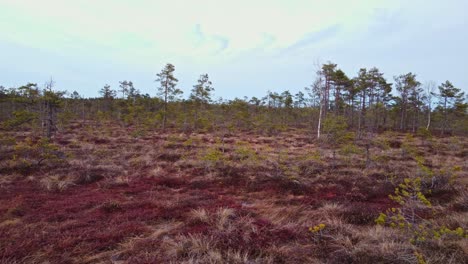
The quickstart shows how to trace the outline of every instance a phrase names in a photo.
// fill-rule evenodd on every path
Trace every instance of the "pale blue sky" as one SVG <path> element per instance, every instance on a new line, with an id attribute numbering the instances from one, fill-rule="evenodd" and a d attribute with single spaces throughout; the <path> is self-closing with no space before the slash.
<path id="1" fill-rule="evenodd" d="M 208 73 L 214 84 L 216 97 L 228 98 L 265 95 L 267 90 L 296 92 L 313 82 L 316 61 L 337 63 L 351 78 L 362 67 L 378 67 L 391 82 L 394 75 L 415 72 L 421 82 L 433 80 L 439 83 L 448 80 L 467 92 L 468 74 L 465 64 L 468 60 L 468 2 L 464 0 L 390 0 L 282 0 L 187 0 L 183 1 L 131 0 L 0 0 L 0 84 L 6 87 L 19 86 L 28 82 L 35 82 L 41 85 L 52 76 L 56 82 L 57 89 L 71 91 L 75 90 L 86 96 L 97 96 L 97 91 L 106 83 L 117 89 L 119 80 L 131 80 L 143 93 L 156 94 L 155 74 L 168 62 L 175 64 L 179 86 L 187 95 L 201 73 Z"/>

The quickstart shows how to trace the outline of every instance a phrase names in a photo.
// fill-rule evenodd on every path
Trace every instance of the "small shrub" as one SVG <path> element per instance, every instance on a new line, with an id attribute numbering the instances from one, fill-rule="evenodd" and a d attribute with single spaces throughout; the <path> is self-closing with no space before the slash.
<path id="1" fill-rule="evenodd" d="M 111 213 L 119 211 L 123 210 L 122 209 L 121 205 L 118 202 L 114 201 L 108 201 L 101 205 L 100 209 L 104 212 L 107 213 Z"/>
<path id="2" fill-rule="evenodd" d="M 227 160 L 223 153 L 217 148 L 216 147 L 212 147 L 207 150 L 201 158 L 204 164 L 206 170 L 212 170 L 216 167 L 222 164 Z"/>
<path id="3" fill-rule="evenodd" d="M 309 227 L 309 232 L 311 232 L 313 236 L 313 240 L 320 243 L 322 240 L 326 231 L 326 229 L 325 231 L 326 225 L 322 223 L 321 223 L 317 225 L 312 227 Z"/>
<path id="4" fill-rule="evenodd" d="M 175 135 L 170 135 L 166 140 L 164 147 L 170 149 L 176 149 L 184 146 L 182 142 L 184 141 L 183 138 L 180 137 Z"/>
<path id="5" fill-rule="evenodd" d="M 359 147 L 354 144 L 349 143 L 347 144 L 342 146 L 340 150 L 339 151 L 340 154 L 345 155 L 350 155 L 354 154 L 358 155 L 363 154 L 363 150 L 359 148 Z"/>
<path id="6" fill-rule="evenodd" d="M 105 144 L 109 144 L 111 141 L 109 139 L 105 138 L 95 138 L 93 142 L 94 142 L 94 144 L 100 145 Z"/>
<path id="7" fill-rule="evenodd" d="M 310 154 L 300 157 L 296 164 L 297 164 L 298 174 L 303 177 L 307 177 L 316 176 L 322 173 L 326 170 L 326 165 L 322 160 L 320 155 L 317 151 L 316 153 Z"/>
<path id="8" fill-rule="evenodd" d="M 262 159 L 257 153 L 254 149 L 250 148 L 247 144 L 239 143 L 238 143 L 232 155 L 233 155 L 233 160 L 236 161 L 240 161 L 242 164 L 247 165 L 258 165 L 259 163 Z"/>
<path id="9" fill-rule="evenodd" d="M 342 215 L 343 219 L 347 222 L 351 224 L 358 225 L 366 225 L 373 224 L 375 219 L 377 215 L 378 217 L 378 212 L 374 209 L 368 206 L 364 203 L 352 203 L 354 204 L 350 204 L 343 212 Z"/>
<path id="10" fill-rule="evenodd" d="M 417 136 L 423 139 L 427 140 L 432 138 L 432 133 L 430 132 L 431 131 L 422 127 L 418 128 L 418 129 L 416 133 L 416 137 Z"/>
<path id="11" fill-rule="evenodd" d="M 3 127 L 7 129 L 14 129 L 26 124 L 30 124 L 31 123 L 38 118 L 38 114 L 25 110 L 20 110 L 12 112 L 13 116 L 13 117 L 2 123 Z"/>
<path id="12" fill-rule="evenodd" d="M 402 144 L 402 142 L 398 140 L 390 140 L 388 143 L 389 147 L 394 149 L 398 149 L 401 148 Z"/>
<path id="13" fill-rule="evenodd" d="M 146 136 L 147 133 L 146 132 L 144 129 L 134 129 L 136 130 L 132 130 L 130 134 L 133 138 L 140 138 Z"/>
<path id="14" fill-rule="evenodd" d="M 1 135 L 0 133 L 0 147 L 10 146 L 14 146 L 16 141 L 14 137 L 10 136 L 7 135 L 2 133 Z"/>
<path id="15" fill-rule="evenodd" d="M 346 120 L 342 117 L 336 116 L 328 117 L 324 120 L 323 127 L 323 132 L 326 136 L 326 141 L 331 147 L 335 149 L 348 142 L 352 141 L 355 137 L 354 133 L 351 132 L 347 132 L 347 124 Z"/>
<path id="16" fill-rule="evenodd" d="M 88 184 L 96 182 L 102 180 L 104 177 L 102 173 L 99 169 L 95 169 L 91 168 L 90 169 L 86 169 L 82 172 L 77 173 L 77 174 L 75 177 L 74 183 L 77 184 Z"/>
<path id="17" fill-rule="evenodd" d="M 459 196 L 455 200 L 453 206 L 456 211 L 463 212 L 468 212 L 468 191 L 464 191 L 459 194 Z"/>
<path id="18" fill-rule="evenodd" d="M 172 151 L 168 150 L 158 155 L 157 159 L 160 160 L 164 161 L 175 162 L 182 158 L 182 154 Z"/>
<path id="19" fill-rule="evenodd" d="M 36 141 L 30 138 L 26 138 L 24 142 L 17 142 L 14 148 L 14 154 L 12 160 L 15 163 L 21 166 L 40 166 L 46 162 L 53 164 L 57 164 L 63 162 L 66 158 L 66 154 L 58 149 L 60 147 L 54 144 L 47 138 L 42 138 Z"/>
<path id="20" fill-rule="evenodd" d="M 53 192 L 61 192 L 66 190 L 70 187 L 74 185 L 74 181 L 66 177 L 55 175 L 52 176 L 48 176 L 44 178 L 40 181 L 43 187 L 47 190 Z"/>
<path id="21" fill-rule="evenodd" d="M 383 135 L 376 140 L 376 145 L 380 147 L 385 150 L 389 149 L 390 148 L 397 149 L 401 147 L 402 143 L 401 141 L 396 138 L 398 138 L 398 134 L 396 132 L 390 131 L 386 131 L 386 132 L 382 134 Z"/>
<path id="22" fill-rule="evenodd" d="M 191 137 L 187 139 L 187 140 L 183 142 L 183 146 L 188 149 L 192 149 L 197 147 L 202 144 L 202 140 L 200 138 L 196 137 Z"/>
<path id="23" fill-rule="evenodd" d="M 409 241 L 413 244 L 420 244 L 425 242 L 430 239 L 438 239 L 436 240 L 451 238 L 468 238 L 468 232 L 460 227 L 450 229 L 444 226 L 439 226 L 433 221 L 429 219 L 426 219 L 417 212 L 422 212 L 421 208 L 423 209 L 432 208 L 431 202 L 428 200 L 422 192 L 420 178 L 408 179 L 408 178 L 395 189 L 395 194 L 388 197 L 402 206 L 401 207 L 388 209 L 386 213 L 381 213 L 375 222 L 380 225 L 388 225 L 393 228 L 397 228 L 406 231 L 406 234 L 410 237 Z"/>

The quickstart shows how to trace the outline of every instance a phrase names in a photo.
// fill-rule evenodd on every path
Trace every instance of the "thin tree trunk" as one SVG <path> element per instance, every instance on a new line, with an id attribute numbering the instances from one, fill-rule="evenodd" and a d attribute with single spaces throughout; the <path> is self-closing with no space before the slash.
<path id="1" fill-rule="evenodd" d="M 354 128 L 354 99 L 352 98 L 350 102 L 351 110 L 351 127 Z"/>
<path id="2" fill-rule="evenodd" d="M 403 130 L 404 117 L 405 109 L 404 111 L 405 106 L 403 104 L 402 106 L 401 113 L 400 126 L 400 130 L 404 131 Z"/>
<path id="3" fill-rule="evenodd" d="M 361 126 L 362 112 L 362 108 L 359 112 L 358 117 L 358 139 L 362 138 L 361 137 Z M 361 96 L 359 104 L 363 103 L 362 102 L 362 98 Z"/>
<path id="4" fill-rule="evenodd" d="M 442 130 L 442 135 L 445 135 L 445 132 L 447 124 L 447 97 L 445 97 L 444 102 L 444 122 Z"/>
<path id="5" fill-rule="evenodd" d="M 322 120 L 323 104 L 324 103 L 320 102 L 319 115 L 318 121 L 317 134 L 317 139 L 321 138 L 320 137 L 321 124 Z"/>
<path id="6" fill-rule="evenodd" d="M 430 130 L 429 129 L 431 122 L 431 107 L 429 107 L 428 114 L 428 119 L 427 123 L 426 130 Z"/>

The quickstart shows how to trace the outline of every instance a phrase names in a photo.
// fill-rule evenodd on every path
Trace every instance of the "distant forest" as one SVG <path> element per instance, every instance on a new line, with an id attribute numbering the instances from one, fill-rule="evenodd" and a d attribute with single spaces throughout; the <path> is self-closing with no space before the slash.
<path id="1" fill-rule="evenodd" d="M 97 98 L 84 98 L 77 92 L 56 91 L 52 78 L 41 87 L 32 82 L 20 87 L 7 88 L 0 86 L 0 123 L 3 130 L 27 129 L 50 138 L 64 127 L 71 122 L 93 122 L 98 125 L 108 122 L 115 122 L 132 130 L 136 136 L 150 130 L 174 130 L 184 132 L 220 131 L 225 134 L 241 130 L 274 135 L 291 128 L 308 129 L 311 133 L 311 137 L 320 137 L 324 126 L 330 121 L 342 123 L 359 138 L 369 133 L 377 133 L 387 130 L 407 132 L 431 133 L 435 135 L 466 135 L 468 131 L 467 104 L 465 94 L 448 80 L 440 84 L 432 82 L 423 84 L 417 80 L 417 76 L 411 72 L 393 77 L 392 81 L 387 80 L 378 68 L 360 69 L 355 77 L 351 78 L 331 62 L 317 66 L 316 76 L 311 77 L 312 85 L 293 95 L 287 90 L 281 93 L 269 92 L 262 98 L 257 97 L 228 100 L 213 100 L 214 87 L 207 74 L 202 74 L 193 87 L 187 99 L 182 99 L 182 91 L 178 88 L 174 65 L 168 63 L 155 77 L 157 96 L 153 97 L 147 94 L 141 94 L 131 81 L 121 81 L 119 87 L 104 86 L 99 92 L 101 96 Z"/>

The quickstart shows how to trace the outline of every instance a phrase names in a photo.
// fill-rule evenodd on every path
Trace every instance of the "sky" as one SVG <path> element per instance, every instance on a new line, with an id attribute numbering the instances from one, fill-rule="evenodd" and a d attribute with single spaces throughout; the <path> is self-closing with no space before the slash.
<path id="1" fill-rule="evenodd" d="M 52 77 L 58 90 L 78 91 L 84 97 L 95 97 L 106 83 L 117 89 L 119 80 L 131 80 L 137 89 L 154 97 L 157 92 L 156 74 L 168 63 L 175 64 L 175 75 L 179 80 L 178 86 L 187 96 L 201 74 L 208 73 L 215 89 L 215 98 L 262 97 L 269 91 L 281 92 L 287 90 L 296 93 L 313 82 L 318 63 L 334 62 L 350 77 L 354 77 L 360 68 L 378 67 L 391 83 L 395 75 L 413 72 L 422 84 L 432 80 L 439 84 L 449 79 L 456 87 L 468 92 L 468 71 L 465 65 L 468 60 L 468 1 L 464 0 L 326 0 L 165 0 L 0 0 L 0 86 L 17 87 L 30 82 L 42 85 Z"/>

